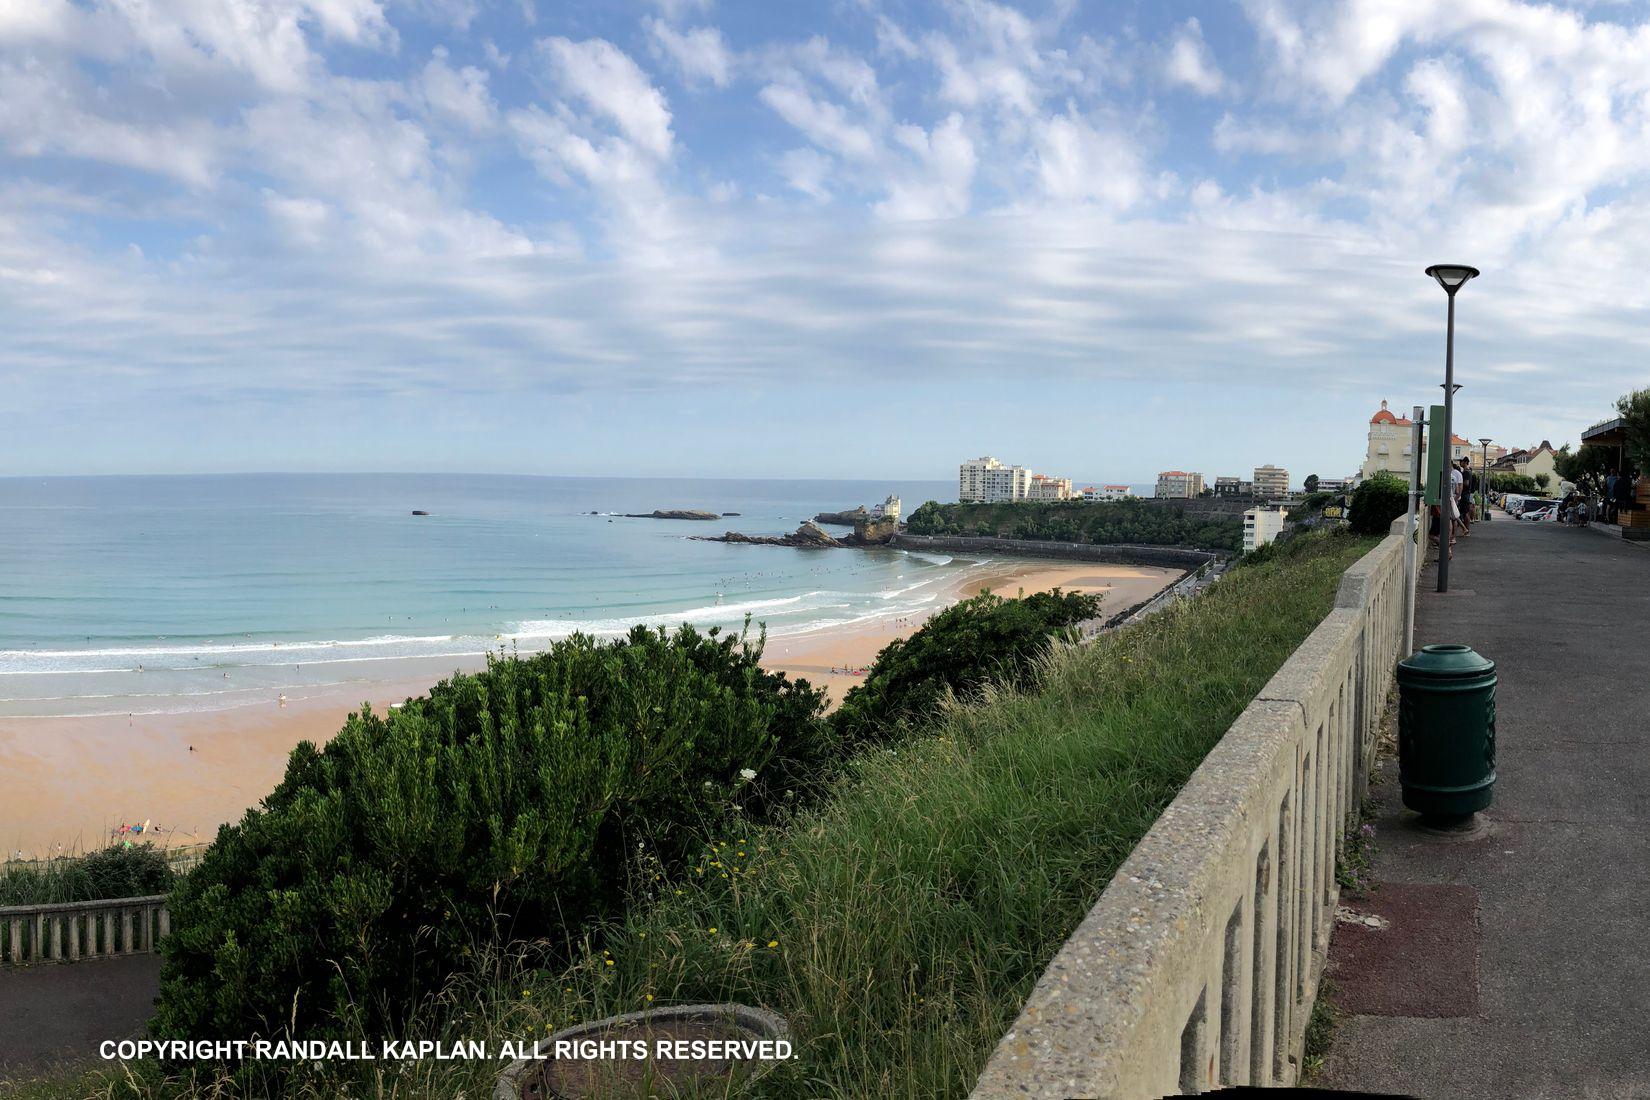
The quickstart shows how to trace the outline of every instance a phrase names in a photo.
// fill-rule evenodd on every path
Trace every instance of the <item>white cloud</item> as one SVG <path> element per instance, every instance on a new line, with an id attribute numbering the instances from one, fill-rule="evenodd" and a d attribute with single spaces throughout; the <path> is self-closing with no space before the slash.
<path id="1" fill-rule="evenodd" d="M 1196 18 L 1189 18 L 1181 25 L 1168 49 L 1164 64 L 1165 75 L 1173 82 L 1190 88 L 1203 95 L 1210 96 L 1219 94 L 1225 85 L 1225 78 L 1215 61 L 1203 37 L 1201 27 Z"/>
<path id="2" fill-rule="evenodd" d="M 471 66 L 455 69 L 447 63 L 448 54 L 444 48 L 438 48 L 423 70 L 420 83 L 423 95 L 432 112 L 441 117 L 478 130 L 492 126 L 496 112 L 496 106 L 488 90 L 488 77 L 485 71 Z"/>
<path id="3" fill-rule="evenodd" d="M 929 133 L 916 126 L 902 126 L 896 132 L 896 140 L 914 155 L 918 167 L 893 183 L 886 198 L 874 208 L 879 215 L 896 220 L 913 220 L 956 217 L 968 211 L 970 204 L 972 183 L 977 161 L 975 148 L 965 129 L 961 116 L 954 112 Z"/>
<path id="4" fill-rule="evenodd" d="M 794 84 L 769 84 L 759 92 L 761 100 L 787 122 L 820 147 L 852 160 L 867 161 L 876 154 L 877 144 L 864 126 L 852 122 L 843 108 L 831 102 L 817 100 L 804 89 Z"/>
<path id="5" fill-rule="evenodd" d="M 665 98 L 630 57 L 602 38 L 576 42 L 560 37 L 542 39 L 538 44 L 550 64 L 551 74 L 560 87 L 596 114 L 614 122 L 632 143 L 659 159 L 669 158 L 672 147 L 671 115 Z"/>
<path id="6" fill-rule="evenodd" d="M 719 30 L 713 27 L 695 27 L 680 32 L 659 19 L 649 17 L 643 21 L 657 49 L 672 61 L 688 82 L 707 81 L 719 88 L 728 86 L 734 59 Z"/>
<path id="7" fill-rule="evenodd" d="M 1132 141 L 1116 131 L 1092 125 L 1088 120 L 1070 113 L 1042 120 L 1036 127 L 1035 160 L 1039 184 L 1044 195 L 1059 202 L 1096 202 L 1119 209 L 1134 205 L 1144 194 L 1143 168 Z"/>

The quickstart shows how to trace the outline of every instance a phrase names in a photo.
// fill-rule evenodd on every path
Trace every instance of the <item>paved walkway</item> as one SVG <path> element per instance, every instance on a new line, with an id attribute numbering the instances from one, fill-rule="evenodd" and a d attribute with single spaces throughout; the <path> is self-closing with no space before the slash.
<path id="1" fill-rule="evenodd" d="M 26 1079 L 34 1072 L 65 1063 L 95 1062 L 100 1042 L 140 1034 L 150 1015 L 159 987 L 160 955 L 146 954 L 17 967 L 0 967 L 0 1095 L 5 1081 Z"/>
<path id="2" fill-rule="evenodd" d="M 1420 833 L 1400 803 L 1395 764 L 1387 763 L 1377 795 L 1375 892 L 1343 903 L 1391 922 L 1383 932 L 1342 924 L 1332 942 L 1331 982 L 1344 1015 L 1319 1082 L 1330 1087 L 1433 1097 L 1650 1097 L 1650 612 L 1650 550 L 1585 529 L 1516 522 L 1501 514 L 1457 544 L 1449 594 L 1437 595 L 1432 567 L 1424 572 L 1417 612 L 1417 644 L 1461 641 L 1498 662 L 1498 778 L 1486 836 L 1470 841 L 1436 839 Z"/>

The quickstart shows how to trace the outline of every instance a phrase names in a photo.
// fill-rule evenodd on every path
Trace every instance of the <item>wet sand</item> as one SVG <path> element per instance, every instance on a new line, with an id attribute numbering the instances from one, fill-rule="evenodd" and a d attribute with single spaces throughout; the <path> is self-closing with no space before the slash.
<path id="1" fill-rule="evenodd" d="M 62 718 L 0 719 L 0 857 L 45 855 L 100 847 L 122 823 L 152 822 L 152 839 L 169 847 L 210 840 L 220 824 L 238 819 L 280 782 L 290 750 L 301 741 L 325 742 L 364 701 L 380 709 L 421 693 L 456 670 L 478 669 L 484 661 L 479 658 L 398 662 L 394 679 L 304 698 L 204 713 Z M 1008 598 L 1058 588 L 1106 594 L 1102 614 L 1109 615 L 1146 600 L 1181 574 L 1173 570 L 1107 564 L 1021 561 L 995 563 L 960 576 L 935 611 L 987 588 Z M 834 701 L 864 677 L 850 670 L 866 668 L 890 641 L 916 631 L 927 615 L 769 640 L 763 664 L 824 687 Z"/>

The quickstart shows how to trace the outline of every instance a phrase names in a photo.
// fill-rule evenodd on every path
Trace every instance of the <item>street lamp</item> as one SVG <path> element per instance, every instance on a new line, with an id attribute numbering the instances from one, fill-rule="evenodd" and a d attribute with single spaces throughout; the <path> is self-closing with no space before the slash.
<path id="1" fill-rule="evenodd" d="M 1444 435 L 1443 454 L 1451 455 L 1453 444 L 1453 402 L 1455 387 L 1453 376 L 1453 342 L 1456 293 L 1465 283 L 1481 273 L 1476 268 L 1465 265 L 1440 264 L 1428 267 L 1425 273 L 1434 278 L 1445 291 L 1448 298 L 1448 313 L 1446 347 L 1446 362 L 1444 422 L 1442 428 Z M 1437 591 L 1443 593 L 1448 591 L 1448 577 L 1454 518 L 1453 475 L 1446 472 L 1439 487 L 1441 510 L 1441 531 Z"/>
<path id="2" fill-rule="evenodd" d="M 1480 518 L 1488 521 L 1487 504 L 1488 474 L 1487 448 L 1492 439 L 1481 437 L 1478 441 L 1483 449 L 1483 456 L 1480 473 Z"/>

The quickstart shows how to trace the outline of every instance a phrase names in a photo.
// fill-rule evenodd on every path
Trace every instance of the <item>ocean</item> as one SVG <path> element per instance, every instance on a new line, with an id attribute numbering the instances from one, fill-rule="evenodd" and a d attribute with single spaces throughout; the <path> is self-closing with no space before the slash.
<path id="1" fill-rule="evenodd" d="M 889 550 L 808 550 L 699 542 L 689 534 L 786 533 L 811 516 L 900 495 L 907 515 L 927 499 L 955 499 L 955 482 L 581 478 L 461 475 L 226 475 L 0 479 L 0 719 L 209 711 L 265 703 L 277 692 L 296 698 L 387 678 L 392 661 L 470 657 L 500 649 L 530 652 L 577 631 L 615 636 L 636 623 L 738 627 L 748 614 L 773 636 L 802 634 L 920 612 L 976 560 Z M 618 517 L 659 508 L 692 508 L 742 514 L 713 523 Z"/>

